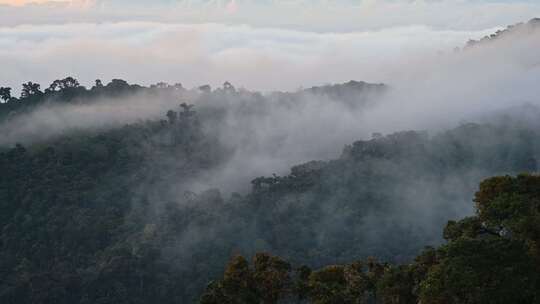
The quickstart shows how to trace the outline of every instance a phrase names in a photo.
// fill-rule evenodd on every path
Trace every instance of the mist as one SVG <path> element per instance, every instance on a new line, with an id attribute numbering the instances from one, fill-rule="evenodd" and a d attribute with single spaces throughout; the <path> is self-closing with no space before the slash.
<path id="1" fill-rule="evenodd" d="M 142 93 L 122 98 L 111 98 L 91 102 L 39 107 L 28 114 L 15 116 L 1 127 L 2 137 L 0 144 L 9 145 L 47 139 L 74 130 L 116 127 L 142 120 L 162 118 L 165 112 L 176 107 L 182 102 L 193 104 L 203 117 L 217 111 L 220 115 L 218 119 L 205 119 L 207 131 L 219 138 L 222 144 L 235 152 L 227 163 L 200 181 L 193 181 L 194 189 L 219 188 L 227 191 L 246 190 L 250 180 L 258 176 L 287 173 L 290 166 L 311 160 L 326 160 L 338 157 L 345 145 L 360 139 L 369 139 L 374 132 L 390 133 L 403 130 L 429 130 L 432 134 L 456 126 L 463 121 L 473 121 L 482 114 L 525 104 L 539 104 L 540 88 L 536 83 L 540 76 L 540 58 L 536 51 L 540 46 L 538 32 L 525 29 L 477 47 L 454 49 L 465 44 L 461 41 L 454 46 L 444 44 L 426 47 L 422 42 L 435 34 L 421 35 L 426 29 L 399 29 L 377 33 L 386 37 L 378 43 L 369 38 L 361 38 L 372 34 L 316 35 L 301 36 L 293 32 L 277 33 L 270 31 L 267 35 L 278 37 L 284 34 L 290 40 L 302 37 L 303 41 L 329 40 L 336 42 L 346 38 L 361 47 L 363 43 L 373 42 L 381 47 L 389 42 L 399 45 L 395 40 L 405 33 L 414 38 L 399 55 L 380 56 L 375 62 L 352 60 L 352 66 L 347 70 L 338 71 L 353 54 L 323 62 L 308 63 L 309 57 L 298 60 L 293 69 L 305 74 L 315 70 L 329 74 L 324 78 L 340 80 L 332 74 L 339 73 L 342 77 L 370 75 L 386 84 L 387 90 L 349 91 L 350 96 L 337 101 L 335 97 L 299 89 L 290 93 L 268 92 L 259 93 L 238 87 L 234 94 L 219 93 L 203 94 L 197 89 L 152 94 Z M 257 64 L 257 75 L 274 75 L 282 66 Z M 271 81 L 269 88 L 306 77 L 287 73 L 277 82 Z M 231 65 L 240 65 L 224 58 L 222 62 Z M 433 52 L 434 48 L 443 48 L 446 52 Z M 233 181 L 229 177 L 232 173 L 236 176 Z M 308 70 L 297 65 L 308 65 Z M 247 57 L 230 54 L 235 58 Z M 257 29 L 253 34 L 262 35 Z M 179 68 L 186 65 L 175 63 Z M 125 26 L 131 32 L 131 26 Z M 190 32 L 194 29 L 184 28 Z"/>
<path id="2" fill-rule="evenodd" d="M 307 30 L 222 24 L 218 23 L 194 24 L 125 21 L 95 24 L 91 23 L 71 23 L 59 25 L 24 25 L 0 28 L 0 55 L 3 72 L 0 76 L 0 83 L 18 90 L 22 82 L 31 81 L 47 84 L 64 75 L 70 75 L 76 78 L 84 85 L 92 85 L 95 79 L 108 80 L 112 78 L 120 78 L 132 83 L 147 85 L 160 81 L 172 83 L 180 82 L 187 88 L 208 84 L 217 87 L 227 80 L 238 87 L 267 92 L 275 90 L 293 91 L 299 88 L 332 83 L 346 82 L 352 79 L 373 82 L 388 82 L 402 63 L 441 51 L 450 51 L 470 39 L 477 39 L 494 32 L 499 27 L 491 27 L 479 30 L 438 29 L 427 25 L 411 25 L 372 30 L 318 32 Z"/>

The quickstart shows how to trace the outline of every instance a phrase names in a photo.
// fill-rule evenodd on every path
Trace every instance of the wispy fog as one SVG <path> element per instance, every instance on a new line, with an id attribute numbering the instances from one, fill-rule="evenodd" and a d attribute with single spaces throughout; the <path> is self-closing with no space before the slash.
<path id="1" fill-rule="evenodd" d="M 477 39 L 495 31 L 497 27 L 476 31 L 442 30 L 427 26 L 414 25 L 388 28 L 374 31 L 320 32 L 274 28 L 259 28 L 246 25 L 160 23 L 152 22 L 122 22 L 101 24 L 79 23 L 56 25 L 24 25 L 0 28 L 0 61 L 3 67 L 0 76 L 0 84 L 18 89 L 21 83 L 29 80 L 46 84 L 67 74 L 72 75 L 88 86 L 97 78 L 107 79 L 121 78 L 134 83 L 147 84 L 163 81 L 173 83 L 182 82 L 187 88 L 207 83 L 217 86 L 227 80 L 238 86 L 256 90 L 294 90 L 300 87 L 347 81 L 353 79 L 375 82 L 389 82 L 404 63 L 439 52 L 448 52 L 471 38 Z"/>
<path id="2" fill-rule="evenodd" d="M 370 102 L 364 104 L 365 95 L 352 96 L 358 100 L 356 107 L 332 97 L 303 92 L 287 94 L 268 93 L 260 94 L 238 88 L 235 95 L 206 95 L 192 89 L 177 94 L 137 95 L 118 101 L 103 100 L 89 105 L 49 106 L 38 109 L 28 115 L 18 116 L 2 127 L 2 144 L 31 141 L 35 138 L 47 138 L 70 130 L 112 126 L 162 117 L 165 112 L 183 102 L 193 103 L 201 114 L 218 110 L 224 114 L 214 124 L 207 126 L 227 146 L 236 151 L 230 162 L 206 179 L 200 188 L 213 187 L 232 189 L 256 176 L 285 173 L 291 165 L 315 159 L 337 158 L 343 146 L 356 140 L 369 138 L 373 132 L 389 133 L 409 129 L 429 129 L 432 133 L 454 126 L 463 121 L 473 121 L 480 114 L 526 103 L 538 104 L 540 71 L 540 36 L 536 30 L 524 29 L 480 46 L 456 50 L 452 47 L 464 45 L 468 38 L 480 38 L 484 32 L 471 33 L 431 30 L 425 27 L 400 28 L 375 32 L 339 34 L 323 34 L 267 29 L 256 29 L 245 26 L 226 27 L 218 25 L 173 25 L 140 23 L 132 24 L 77 25 L 70 28 L 50 26 L 41 28 L 46 37 L 33 27 L 4 30 L 5 41 L 17 40 L 30 46 L 21 52 L 5 42 L 1 52 L 14 59 L 6 62 L 8 73 L 0 76 L 12 82 L 18 70 L 21 83 L 27 76 L 20 64 L 36 71 L 36 75 L 55 74 L 48 66 L 55 65 L 78 72 L 74 76 L 100 73 L 122 77 L 132 81 L 158 80 L 183 81 L 189 85 L 219 83 L 225 79 L 256 89 L 292 89 L 301 85 L 343 81 L 353 79 L 383 82 L 389 86 L 383 95 L 368 93 Z M 78 38 L 79 33 L 87 31 L 89 26 L 93 34 Z M 233 171 L 239 181 L 228 178 Z M 104 38 L 107 46 L 100 48 Z M 81 79 L 88 83 L 91 78 Z"/>

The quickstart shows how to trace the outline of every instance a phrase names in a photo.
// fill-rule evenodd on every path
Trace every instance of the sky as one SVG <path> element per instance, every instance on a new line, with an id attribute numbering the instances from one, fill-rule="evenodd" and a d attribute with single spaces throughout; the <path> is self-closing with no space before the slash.
<path id="1" fill-rule="evenodd" d="M 428 55 L 447 52 L 462 46 L 470 39 L 478 39 L 506 26 L 540 16 L 540 1 L 436 0 L 200 0 L 160 0 L 156 1 L 128 0 L 0 0 L 0 86 L 11 86 L 16 90 L 23 81 L 35 81 L 46 85 L 56 79 L 69 75 L 79 78 L 83 84 L 89 85 L 96 79 L 122 78 L 132 82 L 148 84 L 164 81 L 173 83 L 180 82 L 189 87 L 208 83 L 215 86 L 229 80 L 237 86 L 258 90 L 292 90 L 302 87 L 347 81 L 351 79 L 378 82 L 393 82 L 392 77 L 402 62 Z"/>

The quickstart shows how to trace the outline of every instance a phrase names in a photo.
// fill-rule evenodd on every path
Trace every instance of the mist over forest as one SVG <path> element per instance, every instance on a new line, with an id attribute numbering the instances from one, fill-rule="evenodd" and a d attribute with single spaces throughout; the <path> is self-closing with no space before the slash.
<path id="1" fill-rule="evenodd" d="M 219 87 L 203 84 L 190 87 L 181 83 L 133 84 L 121 79 L 97 80 L 87 87 L 71 76 L 63 76 L 48 85 L 27 81 L 19 88 L 0 85 L 0 294 L 1 303 L 511 303 L 535 303 L 540 300 L 539 216 L 538 201 L 540 185 L 537 175 L 540 157 L 540 19 L 531 19 L 441 52 L 406 56 L 380 67 L 377 78 L 387 75 L 387 83 L 362 79 L 288 90 L 249 90 L 226 80 Z"/>

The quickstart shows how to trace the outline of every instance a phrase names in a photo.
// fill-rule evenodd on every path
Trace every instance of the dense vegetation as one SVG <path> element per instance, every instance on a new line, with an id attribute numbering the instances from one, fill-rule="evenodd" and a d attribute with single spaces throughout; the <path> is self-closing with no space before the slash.
<path id="1" fill-rule="evenodd" d="M 379 262 L 373 258 L 344 265 L 331 265 L 314 271 L 305 265 L 294 269 L 286 260 L 262 253 L 254 255 L 252 265 L 242 256 L 235 256 L 227 266 L 222 279 L 211 283 L 200 300 L 203 304 L 224 303 L 301 303 L 306 302 L 323 304 L 330 303 L 483 303 L 540 303 L 540 176 L 520 175 L 516 177 L 505 176 L 490 178 L 482 182 L 475 196 L 476 215 L 457 221 L 449 221 L 444 231 L 444 238 L 449 242 L 438 248 L 427 248 L 410 263 L 397 266 Z"/>
<path id="2" fill-rule="evenodd" d="M 427 132 L 407 131 L 355 142 L 344 148 L 341 156 L 331 161 L 313 161 L 293 167 L 288 175 L 253 178 L 250 191 L 223 195 L 218 189 L 190 192 L 192 185 L 219 172 L 236 152 L 219 136 L 225 111 L 234 111 L 247 116 L 265 112 L 269 97 L 236 89 L 228 83 L 215 91 L 205 85 L 194 92 L 175 85 L 160 84 L 146 88 L 118 80 L 85 89 L 73 78 L 57 80 L 44 92 L 35 83 L 25 83 L 20 98 L 12 98 L 10 89 L 1 88 L 0 120 L 12 130 L 24 127 L 16 122 L 37 109 L 67 104 L 86 105 L 107 97 L 112 103 L 143 92 L 143 98 L 172 98 L 171 104 L 195 95 L 194 106 L 185 103 L 162 113 L 162 117 L 103 128 L 77 129 L 11 146 L 0 146 L 0 303 L 183 303 L 197 301 L 210 280 L 219 277 L 231 255 L 255 256 L 252 269 L 240 256 L 233 259 L 223 279 L 210 285 L 202 302 L 273 302 L 284 297 L 292 301 L 298 297 L 324 303 L 379 301 L 386 303 L 410 303 L 420 297 L 424 303 L 478 303 L 481 299 L 464 299 L 471 294 L 485 298 L 486 294 L 475 292 L 458 292 L 463 288 L 477 288 L 484 281 L 486 269 L 495 269 L 493 275 L 510 281 L 487 281 L 485 291 L 496 290 L 502 299 L 513 295 L 506 283 L 518 284 L 523 288 L 521 304 L 537 301 L 530 259 L 536 258 L 535 214 L 521 208 L 504 211 L 518 214 L 515 222 L 496 222 L 487 207 L 478 206 L 478 217 L 450 224 L 444 232 L 449 244 L 423 252 L 412 265 L 394 266 L 385 263 L 406 263 L 414 259 L 425 245 L 441 245 L 442 226 L 447 220 L 473 213 L 468 201 L 481 179 L 494 175 L 536 171 L 540 145 L 540 133 L 534 125 L 507 117 L 477 124 L 469 123 L 430 136 Z M 351 81 L 342 85 L 325 86 L 294 93 L 273 93 L 271 98 L 290 109 L 301 96 L 321 96 L 350 108 L 369 106 L 371 96 L 387 89 L 383 86 Z M 518 187 L 528 180 L 534 190 L 538 179 L 521 175 L 517 180 L 505 178 L 500 181 Z M 513 206 L 534 194 L 517 192 L 505 186 Z M 371 259 L 361 263 L 347 264 L 374 255 L 384 264 Z M 476 195 L 480 204 L 491 204 L 492 199 Z M 472 228 L 494 232 L 500 236 L 489 237 Z M 504 253 L 482 260 L 492 249 Z M 297 271 L 290 265 L 306 265 Z M 450 287 L 446 281 L 462 284 Z M 233 106 L 230 100 L 242 100 Z"/>
<path id="3" fill-rule="evenodd" d="M 184 297 L 178 285 L 182 282 L 181 273 L 173 271 L 169 265 L 157 259 L 161 250 L 153 240 L 158 229 L 148 222 L 153 216 L 151 212 L 162 207 L 172 220 L 189 219 L 189 213 L 180 213 L 173 204 L 149 205 L 149 193 L 138 187 L 159 184 L 161 176 L 154 172 L 164 166 L 175 166 L 167 168 L 167 172 L 185 177 L 210 166 L 219 159 L 212 154 L 215 145 L 201 134 L 195 114 L 187 105 L 182 112 L 169 112 L 170 120 L 137 124 L 99 134 L 79 134 L 74 137 L 66 137 L 46 145 L 33 146 L 28 149 L 20 145 L 0 154 L 0 202 L 2 230 L 0 240 L 0 297 L 3 303 L 131 303 L 135 302 L 150 303 L 157 299 L 161 302 L 178 302 Z M 167 156 L 175 156 L 175 162 L 170 162 Z M 180 229 L 182 223 L 175 221 L 174 225 Z M 149 159 L 157 154 L 163 157 Z"/>

